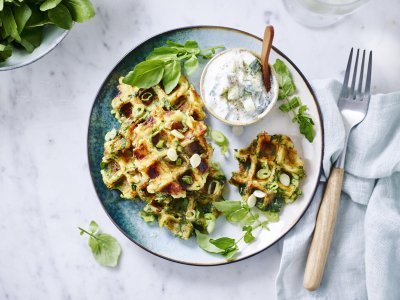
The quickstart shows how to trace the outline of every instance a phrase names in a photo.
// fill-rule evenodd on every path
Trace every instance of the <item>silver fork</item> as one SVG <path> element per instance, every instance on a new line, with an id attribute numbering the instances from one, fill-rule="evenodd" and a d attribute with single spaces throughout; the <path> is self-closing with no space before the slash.
<path id="1" fill-rule="evenodd" d="M 367 73 L 363 90 L 364 73 L 365 49 L 362 55 L 361 70 L 359 77 L 357 90 L 356 87 L 356 81 L 358 70 L 360 50 L 357 50 L 352 79 L 351 86 L 348 85 L 352 63 L 353 49 L 351 49 L 341 92 L 339 98 L 338 106 L 343 118 L 346 133 L 344 149 L 340 155 L 332 168 L 320 206 L 316 222 L 314 233 L 309 252 L 306 265 L 303 284 L 305 288 L 311 291 L 318 289 L 322 280 L 336 221 L 337 214 L 342 186 L 344 173 L 344 168 L 348 138 L 351 130 L 363 120 L 367 114 L 370 97 L 371 78 L 372 66 L 372 50 L 369 54 Z"/>

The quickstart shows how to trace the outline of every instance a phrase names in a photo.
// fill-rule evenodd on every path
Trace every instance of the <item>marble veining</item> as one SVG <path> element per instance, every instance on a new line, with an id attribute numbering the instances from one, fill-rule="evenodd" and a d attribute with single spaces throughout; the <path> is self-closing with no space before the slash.
<path id="1" fill-rule="evenodd" d="M 95 94 L 110 69 L 134 46 L 152 35 L 177 27 L 199 24 L 221 25 L 240 28 L 260 36 L 266 23 L 275 25 L 275 45 L 289 56 L 300 68 L 309 79 L 332 77 L 341 79 L 350 47 L 374 49 L 374 93 L 391 92 L 399 89 L 397 77 L 400 70 L 400 29 L 397 13 L 400 9 L 400 1 L 371 1 L 356 13 L 331 28 L 313 30 L 301 26 L 291 19 L 279 0 L 228 1 L 210 0 L 188 2 L 183 0 L 157 1 L 95 0 L 97 16 L 89 22 L 75 26 L 62 43 L 48 55 L 31 65 L 20 69 L 0 73 L 0 299 L 251 299 L 275 299 L 274 281 L 279 265 L 280 253 L 279 244 L 254 257 L 238 263 L 217 267 L 194 267 L 175 264 L 151 255 L 133 244 L 115 228 L 99 204 L 89 175 L 86 151 L 86 137 L 89 113 Z M 85 238 L 80 236 L 76 226 L 87 226 L 91 219 L 97 220 L 103 230 L 117 237 L 123 248 L 120 266 L 115 269 L 101 268 L 92 258 Z"/>

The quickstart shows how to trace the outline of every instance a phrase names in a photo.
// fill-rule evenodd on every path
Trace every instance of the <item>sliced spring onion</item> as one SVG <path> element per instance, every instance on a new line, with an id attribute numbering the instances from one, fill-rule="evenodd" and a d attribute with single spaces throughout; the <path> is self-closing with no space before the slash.
<path id="1" fill-rule="evenodd" d="M 194 154 L 193 154 L 190 159 L 190 163 L 193 168 L 197 168 L 200 164 L 201 162 L 201 158 L 198 153 Z"/>
<path id="2" fill-rule="evenodd" d="M 278 189 L 278 185 L 277 182 L 274 182 L 268 185 L 268 189 L 272 191 L 276 191 Z"/>
<path id="3" fill-rule="evenodd" d="M 191 221 L 195 220 L 196 216 L 196 211 L 192 209 L 190 209 L 186 211 L 185 215 L 187 220 Z"/>
<path id="4" fill-rule="evenodd" d="M 265 179 L 269 177 L 270 173 L 271 172 L 267 169 L 261 169 L 257 171 L 256 176 L 259 179 Z"/>
<path id="5" fill-rule="evenodd" d="M 266 193 L 262 191 L 258 190 L 255 190 L 253 193 L 254 196 L 258 198 L 264 198 L 266 195 Z"/>
<path id="6" fill-rule="evenodd" d="M 175 129 L 174 128 L 171 132 L 172 135 L 180 139 L 183 139 L 184 137 L 184 135 L 182 133 Z"/>
<path id="7" fill-rule="evenodd" d="M 251 208 L 255 206 L 257 199 L 255 195 L 253 194 L 249 196 L 247 200 L 247 205 Z"/>
<path id="8" fill-rule="evenodd" d="M 214 180 L 212 181 L 211 181 L 208 187 L 207 192 L 210 195 L 215 194 L 219 188 L 220 187 L 220 183 L 218 181 Z"/>
<path id="9" fill-rule="evenodd" d="M 193 180 L 191 176 L 187 175 L 186 175 L 182 177 L 182 181 L 185 183 L 191 185 L 189 184 L 193 184 Z"/>
<path id="10" fill-rule="evenodd" d="M 145 109 L 144 105 L 140 104 L 136 104 L 134 107 L 134 116 L 138 118 L 144 115 L 145 111 Z"/>
<path id="11" fill-rule="evenodd" d="M 182 165 L 182 160 L 179 156 L 176 161 L 176 165 L 178 166 Z"/>
<path id="12" fill-rule="evenodd" d="M 289 186 L 290 184 L 290 179 L 289 175 L 285 174 L 287 173 L 282 173 L 281 175 L 280 173 L 279 179 L 280 183 L 285 186 Z"/>
<path id="13" fill-rule="evenodd" d="M 115 128 L 114 127 L 111 131 L 107 132 L 107 134 L 105 136 L 105 141 L 109 141 L 115 138 L 117 134 L 117 132 Z"/>
<path id="14" fill-rule="evenodd" d="M 177 161 L 178 157 L 177 153 L 175 149 L 176 148 L 169 148 L 167 151 L 167 156 L 169 160 L 173 161 Z"/>
<path id="15" fill-rule="evenodd" d="M 221 132 L 217 130 L 212 130 L 211 133 L 211 137 L 218 145 L 223 144 L 224 144 L 227 140 L 224 134 Z"/>
<path id="16" fill-rule="evenodd" d="M 150 101 L 153 96 L 154 95 L 150 92 L 146 92 L 144 93 L 140 96 L 140 99 L 145 102 Z"/>
<path id="17" fill-rule="evenodd" d="M 159 140 L 156 145 L 156 148 L 160 149 L 163 148 L 165 143 L 164 140 Z"/>

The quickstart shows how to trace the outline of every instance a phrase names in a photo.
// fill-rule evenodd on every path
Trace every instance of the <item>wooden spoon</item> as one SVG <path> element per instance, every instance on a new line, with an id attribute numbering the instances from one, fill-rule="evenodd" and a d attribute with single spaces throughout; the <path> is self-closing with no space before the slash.
<path id="1" fill-rule="evenodd" d="M 268 65 L 270 51 L 272 46 L 272 43 L 274 35 L 274 30 L 273 26 L 269 25 L 265 28 L 262 48 L 261 59 L 263 78 L 264 82 L 267 92 L 271 89 L 270 72 L 269 63 Z"/>

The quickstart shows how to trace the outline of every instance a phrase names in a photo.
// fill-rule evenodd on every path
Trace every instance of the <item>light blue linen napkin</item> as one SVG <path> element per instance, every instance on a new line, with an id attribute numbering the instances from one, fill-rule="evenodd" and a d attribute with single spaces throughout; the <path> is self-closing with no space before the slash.
<path id="1" fill-rule="evenodd" d="M 282 241 L 282 258 L 276 284 L 278 299 L 374 299 L 384 300 L 400 299 L 400 93 L 372 95 L 367 116 L 353 131 L 350 136 L 346 161 L 344 183 L 336 226 L 322 284 L 316 292 L 310 292 L 303 288 L 303 279 L 306 259 L 324 186 L 325 177 L 320 182 L 315 196 L 308 210 L 296 226 Z M 313 81 L 314 89 L 321 107 L 325 131 L 325 152 L 323 162 L 324 176 L 329 174 L 332 162 L 337 158 L 344 144 L 344 127 L 336 104 L 341 87 L 339 82 L 331 80 Z"/>

